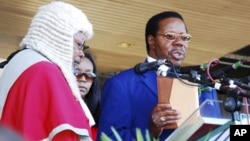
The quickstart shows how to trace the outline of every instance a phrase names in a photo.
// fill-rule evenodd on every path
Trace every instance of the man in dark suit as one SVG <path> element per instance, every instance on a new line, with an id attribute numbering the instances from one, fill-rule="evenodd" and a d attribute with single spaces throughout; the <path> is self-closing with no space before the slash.
<path id="1" fill-rule="evenodd" d="M 157 75 L 154 70 L 149 70 L 142 74 L 137 74 L 132 67 L 112 77 L 105 82 L 102 92 L 101 105 L 101 114 L 99 123 L 97 140 L 101 140 L 102 132 L 114 140 L 117 140 L 110 127 L 114 127 L 124 141 L 136 140 L 136 130 L 138 127 L 141 131 L 143 136 L 148 132 L 151 138 L 158 138 L 161 140 L 165 139 L 175 130 L 162 128 L 169 124 L 174 123 L 180 119 L 180 115 L 179 111 L 172 109 L 170 104 L 158 104 Z M 152 62 L 161 59 L 168 59 L 175 65 L 180 65 L 185 57 L 188 46 L 191 36 L 188 32 L 186 25 L 183 18 L 179 13 L 172 11 L 166 11 L 151 17 L 147 23 L 145 31 L 145 37 L 147 53 L 148 54 L 146 62 Z"/>

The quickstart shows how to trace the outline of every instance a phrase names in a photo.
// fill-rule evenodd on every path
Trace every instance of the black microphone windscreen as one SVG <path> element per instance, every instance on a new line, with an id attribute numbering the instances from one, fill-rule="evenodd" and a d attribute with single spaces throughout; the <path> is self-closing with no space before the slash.
<path id="1" fill-rule="evenodd" d="M 135 65 L 134 69 L 135 73 L 140 74 L 142 74 L 146 72 L 147 71 L 152 70 L 156 70 L 160 65 L 165 64 L 165 59 L 161 60 L 161 59 L 156 61 L 150 62 L 140 63 L 136 65 Z"/>

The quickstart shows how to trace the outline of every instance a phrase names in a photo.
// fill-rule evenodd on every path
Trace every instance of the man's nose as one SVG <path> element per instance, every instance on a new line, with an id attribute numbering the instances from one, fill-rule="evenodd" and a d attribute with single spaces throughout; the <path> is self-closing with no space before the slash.
<path id="1" fill-rule="evenodd" d="M 83 50 L 79 50 L 79 57 L 81 57 L 81 58 L 85 56 L 85 55 Z"/>

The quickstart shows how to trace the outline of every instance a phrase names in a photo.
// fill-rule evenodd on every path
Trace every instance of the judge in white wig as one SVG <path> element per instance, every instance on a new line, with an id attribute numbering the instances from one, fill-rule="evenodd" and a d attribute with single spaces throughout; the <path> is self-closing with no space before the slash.
<path id="1" fill-rule="evenodd" d="M 68 140 L 72 141 L 77 140 L 92 140 L 90 127 L 95 124 L 93 118 L 84 102 L 81 99 L 74 74 L 74 63 L 79 63 L 80 58 L 84 56 L 83 50 L 85 41 L 89 39 L 93 36 L 93 30 L 92 25 L 84 13 L 79 9 L 70 4 L 63 2 L 55 1 L 40 7 L 37 13 L 34 17 L 29 28 L 28 32 L 23 39 L 20 44 L 21 49 L 10 55 L 4 63 L 2 76 L 0 78 L 0 120 L 2 124 L 15 130 L 21 134 L 25 138 L 30 141 L 45 140 L 59 140 L 61 141 Z"/>

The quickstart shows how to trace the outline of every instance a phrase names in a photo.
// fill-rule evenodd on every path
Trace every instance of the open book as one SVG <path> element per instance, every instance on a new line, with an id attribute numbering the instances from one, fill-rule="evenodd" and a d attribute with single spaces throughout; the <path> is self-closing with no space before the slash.
<path id="1" fill-rule="evenodd" d="M 182 118 L 176 123 L 177 125 L 175 126 L 179 127 L 195 110 L 199 107 L 198 88 L 197 86 L 192 86 L 185 84 L 179 80 L 175 78 L 171 78 L 158 76 L 157 80 L 158 82 L 158 102 L 161 103 L 170 103 L 173 109 L 176 109 L 180 111 L 181 115 Z M 185 80 L 181 80 L 189 84 L 191 84 L 191 83 Z M 174 126 L 169 126 L 172 127 Z"/>

